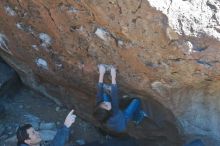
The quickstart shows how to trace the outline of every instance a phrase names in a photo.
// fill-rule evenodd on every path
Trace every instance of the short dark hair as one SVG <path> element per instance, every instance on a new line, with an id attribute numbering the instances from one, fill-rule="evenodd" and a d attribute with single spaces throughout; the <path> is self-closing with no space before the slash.
<path id="1" fill-rule="evenodd" d="M 21 144 L 25 144 L 25 140 L 29 139 L 29 134 L 27 132 L 28 129 L 32 127 L 32 125 L 30 124 L 25 124 L 21 126 L 17 129 L 16 136 L 17 134 L 17 146 L 20 146 Z"/>
<path id="2" fill-rule="evenodd" d="M 104 109 L 99 106 L 101 104 L 98 104 L 95 108 L 94 112 L 93 113 L 94 118 L 100 122 L 102 124 L 106 123 L 108 119 L 112 116 L 112 110 L 108 110 Z"/>

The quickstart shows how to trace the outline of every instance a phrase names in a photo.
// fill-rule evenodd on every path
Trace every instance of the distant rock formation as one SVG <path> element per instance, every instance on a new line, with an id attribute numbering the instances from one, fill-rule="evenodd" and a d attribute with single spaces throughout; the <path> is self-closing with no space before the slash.
<path id="1" fill-rule="evenodd" d="M 179 34 L 182 35 L 192 36 L 197 37 L 210 37 L 215 38 L 220 41 L 220 1 L 216 0 L 193 0 L 195 1 L 187 0 L 183 0 L 177 1 L 169 0 L 160 2 L 152 0 L 148 0 L 151 6 L 155 7 L 156 9 L 161 11 L 167 16 L 169 24 L 170 27 Z"/>

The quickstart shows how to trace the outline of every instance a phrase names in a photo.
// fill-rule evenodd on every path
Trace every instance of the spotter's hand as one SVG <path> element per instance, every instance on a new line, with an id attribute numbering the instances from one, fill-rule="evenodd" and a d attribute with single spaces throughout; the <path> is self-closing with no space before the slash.
<path id="1" fill-rule="evenodd" d="M 76 116 L 77 115 L 73 114 L 74 110 L 71 110 L 67 116 L 65 120 L 64 124 L 67 128 L 71 127 L 71 126 L 75 121 Z"/>

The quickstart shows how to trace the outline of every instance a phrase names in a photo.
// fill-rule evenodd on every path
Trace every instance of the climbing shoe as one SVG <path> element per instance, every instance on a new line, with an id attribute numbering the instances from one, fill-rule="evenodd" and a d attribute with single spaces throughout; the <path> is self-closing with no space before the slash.
<path id="1" fill-rule="evenodd" d="M 135 125 L 139 125 L 144 119 L 145 118 L 149 117 L 148 116 L 146 112 L 142 110 L 141 110 L 135 118 L 134 121 Z"/>

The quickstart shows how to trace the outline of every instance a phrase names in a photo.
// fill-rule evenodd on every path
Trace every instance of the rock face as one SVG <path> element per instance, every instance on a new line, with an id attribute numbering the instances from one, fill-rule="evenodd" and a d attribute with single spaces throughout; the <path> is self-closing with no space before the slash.
<path id="1" fill-rule="evenodd" d="M 219 40 L 220 40 L 220 30 L 219 32 L 220 26 L 219 27 L 220 20 L 220 2 L 215 0 L 205 0 L 201 2 L 200 0 L 193 0 L 195 1 L 188 0 L 184 0 L 176 1 L 168 0 L 165 2 L 159 2 L 151 0 L 149 0 L 150 5 L 161 11 L 167 16 L 169 23 L 168 23 L 171 28 L 180 34 L 188 35 L 189 36 L 202 37 L 205 35 L 215 38 Z"/>
<path id="2" fill-rule="evenodd" d="M 94 105 L 96 83 L 98 79 L 97 70 L 97 65 L 101 63 L 116 65 L 119 71 L 118 76 L 118 83 L 123 93 L 132 93 L 139 96 L 145 101 L 160 102 L 161 106 L 156 109 L 152 107 L 152 111 L 165 111 L 162 119 L 154 114 L 153 119 L 161 119 L 158 121 L 169 121 L 178 126 L 181 133 L 188 135 L 201 135 L 215 139 L 219 139 L 220 132 L 219 117 L 220 106 L 219 90 L 220 80 L 219 4 L 219 0 L 191 1 L 181 0 L 177 2 L 171 1 L 163 2 L 136 0 L 128 0 L 124 1 L 112 0 L 101 1 L 97 0 L 65 0 L 57 0 L 49 1 L 41 0 L 35 1 L 21 0 L 1 0 L 0 11 L 0 55 L 6 62 L 15 68 L 24 83 L 60 104 L 64 104 L 70 107 L 74 106 L 77 111 L 87 119 L 91 119 L 91 112 Z"/>

